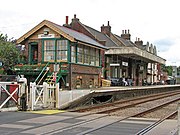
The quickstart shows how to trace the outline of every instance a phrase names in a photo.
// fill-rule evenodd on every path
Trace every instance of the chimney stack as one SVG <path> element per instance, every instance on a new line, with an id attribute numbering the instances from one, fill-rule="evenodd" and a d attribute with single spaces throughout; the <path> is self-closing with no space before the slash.
<path id="1" fill-rule="evenodd" d="M 122 30 L 122 32 L 121 37 L 126 40 L 130 40 L 131 37 L 129 29 L 127 30 Z"/>
<path id="2" fill-rule="evenodd" d="M 136 37 L 136 39 L 135 44 L 139 46 L 142 46 L 143 45 L 143 41 L 141 40 L 139 40 L 141 39 Z"/>
<path id="3" fill-rule="evenodd" d="M 66 16 L 65 19 L 65 24 L 62 25 L 65 27 L 66 27 L 70 28 L 69 21 L 69 16 Z"/>
<path id="4" fill-rule="evenodd" d="M 74 14 L 74 19 L 73 17 L 72 21 L 79 21 L 79 20 L 76 16 L 76 14 Z"/>
<path id="5" fill-rule="evenodd" d="M 101 32 L 109 36 L 110 38 L 111 31 L 111 27 L 108 20 L 107 26 L 106 27 L 105 25 L 104 27 L 104 23 L 101 27 Z"/>

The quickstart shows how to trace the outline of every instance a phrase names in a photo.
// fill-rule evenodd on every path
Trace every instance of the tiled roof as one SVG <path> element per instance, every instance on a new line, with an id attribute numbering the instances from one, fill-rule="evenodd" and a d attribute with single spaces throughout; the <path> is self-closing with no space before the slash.
<path id="1" fill-rule="evenodd" d="M 28 32 L 18 39 L 18 43 L 21 43 L 22 42 L 31 35 L 35 32 L 41 28 L 45 25 L 58 33 L 73 42 L 80 41 L 84 43 L 89 44 L 92 46 L 104 49 L 109 49 L 91 38 L 82 33 L 76 31 L 66 27 L 62 26 L 59 25 L 47 20 L 44 20 Z"/>
<path id="2" fill-rule="evenodd" d="M 89 31 L 92 35 L 94 35 L 95 38 L 100 41 L 106 41 L 105 44 L 106 47 L 118 47 L 119 45 L 114 42 L 112 41 L 114 40 L 112 40 L 106 35 L 88 26 L 84 25 Z"/>
<path id="3" fill-rule="evenodd" d="M 123 39 L 123 38 L 117 35 L 115 35 L 116 38 L 120 41 L 121 41 L 124 46 L 131 47 L 137 47 L 132 41 Z"/>
<path id="4" fill-rule="evenodd" d="M 102 48 L 104 49 L 106 49 L 108 48 L 102 45 L 96 41 L 92 39 L 84 34 L 71 29 L 66 27 L 55 24 L 54 25 L 62 31 L 74 38 L 78 41 L 85 42 L 83 43 L 88 43 L 92 45 L 96 45 L 94 46 Z"/>

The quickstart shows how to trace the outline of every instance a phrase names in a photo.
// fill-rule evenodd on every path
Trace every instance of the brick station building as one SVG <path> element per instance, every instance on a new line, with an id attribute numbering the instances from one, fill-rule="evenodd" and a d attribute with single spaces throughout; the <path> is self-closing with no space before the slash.
<path id="1" fill-rule="evenodd" d="M 61 26 L 52 22 L 45 20 L 36 26 L 17 40 L 17 43 L 25 46 L 24 54 L 27 60 L 27 63 L 31 65 L 37 65 L 47 64 L 50 69 L 45 76 L 47 78 L 52 75 L 56 73 L 56 83 L 60 83 L 62 88 L 67 89 L 87 88 L 94 87 L 101 87 L 101 78 L 122 78 L 123 76 L 127 78 L 129 77 L 133 79 L 135 85 L 142 85 L 142 82 L 145 78 L 151 84 L 158 81 L 160 77 L 158 74 L 157 65 L 165 64 L 165 60 L 157 55 L 156 51 L 156 47 L 148 43 L 144 45 L 142 40 L 138 39 L 133 43 L 131 40 L 131 35 L 129 30 L 123 30 L 120 36 L 112 33 L 110 24 L 108 22 L 107 26 L 103 25 L 101 27 L 101 31 L 96 30 L 80 22 L 78 18 L 74 14 L 74 17 L 70 23 L 68 21 L 68 16 L 66 16 L 65 24 Z M 35 70 L 28 69 L 29 73 L 25 69 L 24 72 L 19 73 L 20 69 L 16 69 L 17 74 L 23 74 L 32 81 L 36 79 L 39 73 L 35 74 Z"/>
<path id="2" fill-rule="evenodd" d="M 60 83 L 62 89 L 68 89 L 83 88 L 98 87 L 102 84 L 100 84 L 101 69 L 104 64 L 102 60 L 104 52 L 107 48 L 101 44 L 89 37 L 84 34 L 71 29 L 67 27 L 56 24 L 47 20 L 44 20 L 39 24 L 32 29 L 17 40 L 17 43 L 25 46 L 24 54 L 27 60 L 26 63 L 33 66 L 37 67 L 32 69 L 28 68 L 24 69 L 19 66 L 15 68 L 17 74 L 21 74 L 25 75 L 25 77 L 29 78 L 29 81 L 33 81 L 37 78 L 41 71 L 37 72 L 38 67 L 42 64 L 46 64 L 47 70 L 43 71 L 44 77 L 46 79 L 42 79 L 42 81 L 47 81 L 51 82 Z"/>
<path id="3" fill-rule="evenodd" d="M 126 78 L 131 77 L 134 81 L 134 85 L 142 85 L 142 81 L 146 79 L 149 84 L 152 84 L 157 82 L 160 81 L 160 75 L 158 74 L 158 70 L 157 66 L 161 64 L 165 64 L 165 59 L 162 58 L 158 56 L 157 55 L 156 47 L 153 45 L 148 43 L 144 45 L 142 39 L 141 41 L 138 37 L 134 43 L 131 40 L 131 35 L 129 30 L 122 30 L 122 34 L 120 36 L 112 33 L 111 31 L 111 27 L 108 20 L 107 26 L 103 25 L 100 27 L 100 31 L 96 30 L 95 29 L 80 22 L 80 21 L 75 14 L 70 24 L 68 24 L 68 17 L 66 17 L 66 22 L 65 26 L 66 26 L 79 32 L 83 33 L 88 36 L 107 47 L 108 47 L 108 49 L 105 53 L 105 61 L 104 72 L 103 77 L 106 78 L 108 77 L 113 78 L 122 78 L 123 76 Z"/>

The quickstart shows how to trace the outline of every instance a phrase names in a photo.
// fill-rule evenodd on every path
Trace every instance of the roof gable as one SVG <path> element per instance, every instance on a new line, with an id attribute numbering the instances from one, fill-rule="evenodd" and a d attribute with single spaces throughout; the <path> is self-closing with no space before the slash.
<path id="1" fill-rule="evenodd" d="M 76 31 L 66 27 L 58 25 L 58 24 L 51 22 L 47 20 L 45 20 L 43 21 L 29 31 L 17 40 L 18 45 L 19 44 L 21 43 L 28 38 L 29 38 L 34 34 L 38 33 L 38 31 L 41 31 L 42 34 L 42 29 L 44 28 L 48 28 L 55 32 L 55 33 L 59 33 L 58 34 L 63 36 L 65 38 L 71 41 L 72 42 L 77 42 L 81 41 L 81 42 L 89 44 L 91 46 L 97 47 L 103 49 L 107 49 L 107 48 L 91 38 L 82 33 Z M 38 38 L 37 36 L 36 38 Z"/>
<path id="2" fill-rule="evenodd" d="M 19 45 L 21 43 L 26 39 L 32 35 L 39 30 L 45 26 L 46 26 L 59 34 L 66 38 L 72 42 L 75 42 L 75 39 L 66 33 L 64 32 L 60 29 L 55 26 L 54 23 L 53 23 L 49 21 L 45 20 L 43 21 L 33 28 L 18 39 L 17 42 Z"/>

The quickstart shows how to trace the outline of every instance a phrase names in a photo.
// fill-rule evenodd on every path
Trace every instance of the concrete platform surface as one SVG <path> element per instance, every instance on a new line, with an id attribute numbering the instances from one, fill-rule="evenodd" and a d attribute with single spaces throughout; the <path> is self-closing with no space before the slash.
<path id="1" fill-rule="evenodd" d="M 82 134 L 93 135 L 134 135 L 144 128 L 150 125 L 156 121 L 156 119 L 136 118 L 131 118 L 121 121 L 120 122 L 121 117 L 112 116 L 108 116 L 105 114 L 97 114 L 89 115 L 86 113 L 67 112 L 63 112 L 51 111 L 55 113 L 47 113 L 40 111 L 39 113 L 25 112 L 0 112 L 0 134 L 17 135 L 35 135 L 37 134 L 42 135 L 46 134 L 51 135 L 78 135 Z M 177 121 L 169 120 L 163 123 L 158 127 L 152 130 L 148 135 L 152 134 L 155 135 L 171 135 L 176 132 L 177 126 Z"/>

